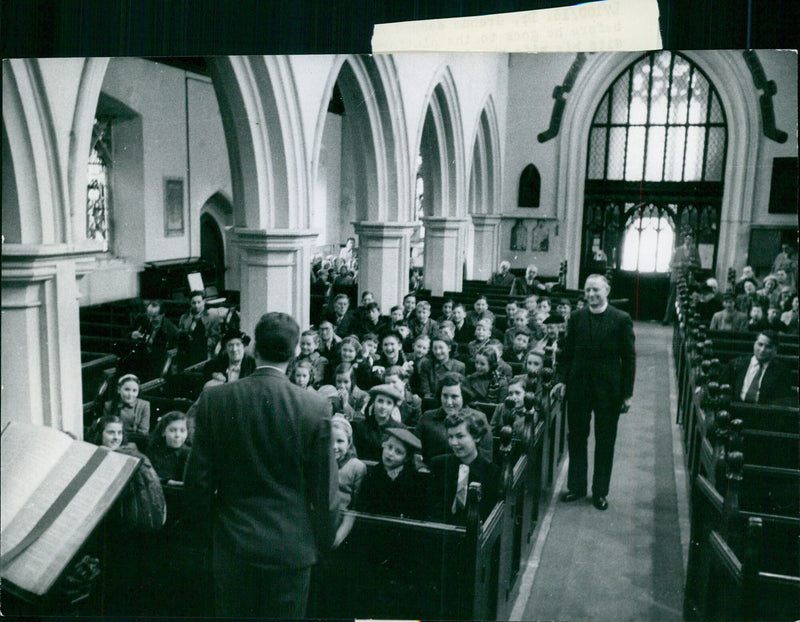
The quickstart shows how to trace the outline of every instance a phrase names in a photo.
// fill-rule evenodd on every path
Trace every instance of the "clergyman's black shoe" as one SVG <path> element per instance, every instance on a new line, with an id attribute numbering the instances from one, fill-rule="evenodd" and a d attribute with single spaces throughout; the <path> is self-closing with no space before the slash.
<path id="1" fill-rule="evenodd" d="M 585 494 L 580 494 L 574 493 L 568 490 L 561 493 L 560 500 L 562 502 L 568 503 L 577 501 L 585 497 Z"/>
<path id="2" fill-rule="evenodd" d="M 608 502 L 604 496 L 593 496 L 592 501 L 593 506 L 597 509 L 601 511 L 607 510 L 608 506 Z"/>

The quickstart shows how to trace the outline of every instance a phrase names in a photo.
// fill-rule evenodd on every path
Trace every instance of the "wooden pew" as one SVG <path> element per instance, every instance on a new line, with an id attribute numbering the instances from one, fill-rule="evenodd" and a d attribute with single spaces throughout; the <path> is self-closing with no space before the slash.
<path id="1" fill-rule="evenodd" d="M 699 476 L 693 484 L 692 499 L 691 539 L 684 600 L 684 619 L 688 621 L 703 620 L 795 620 L 800 600 L 800 578 L 797 571 L 798 541 L 800 534 L 800 520 L 796 516 L 740 511 L 737 503 L 735 484 L 725 497 L 706 478 Z"/>

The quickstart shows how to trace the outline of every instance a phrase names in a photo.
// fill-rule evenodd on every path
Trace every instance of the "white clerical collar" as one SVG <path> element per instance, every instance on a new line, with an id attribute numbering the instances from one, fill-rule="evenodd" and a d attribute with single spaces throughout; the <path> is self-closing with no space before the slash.
<path id="1" fill-rule="evenodd" d="M 590 306 L 588 307 L 590 312 L 595 314 L 599 314 L 604 312 L 607 308 L 608 306 L 608 302 L 605 302 L 603 306 L 600 308 L 595 310 Z"/>

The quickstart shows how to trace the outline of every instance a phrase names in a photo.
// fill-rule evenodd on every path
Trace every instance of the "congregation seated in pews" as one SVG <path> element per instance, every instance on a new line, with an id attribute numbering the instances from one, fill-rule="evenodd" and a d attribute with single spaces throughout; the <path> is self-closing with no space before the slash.
<path id="1" fill-rule="evenodd" d="M 343 313 L 330 315 L 302 333 L 299 353 L 286 370 L 291 382 L 323 394 L 332 404 L 334 451 L 339 464 L 342 516 L 333 557 L 320 563 L 315 603 L 325 617 L 344 610 L 346 615 L 412 612 L 387 596 L 388 585 L 369 584 L 363 593 L 333 598 L 322 583 L 336 584 L 335 571 L 342 565 L 358 571 L 387 572 L 410 592 L 429 587 L 432 593 L 425 606 L 433 617 L 494 617 L 509 601 L 536 526 L 542 490 L 552 486 L 556 467 L 564 452 L 561 403 L 550 401 L 549 388 L 554 382 L 540 379 L 541 364 L 554 361 L 538 350 L 528 357 L 529 348 L 548 336 L 537 305 L 511 333 L 496 331 L 486 299 L 473 306 L 463 347 L 455 341 L 456 325 L 445 316 L 440 323 L 431 318 L 451 311 L 407 295 L 392 319 L 383 317 L 377 304 L 368 298 L 363 310 L 349 311 L 343 297 L 334 297 Z M 235 330 L 222 331 L 222 322 L 206 318 L 202 297 L 192 294 L 190 311 L 175 322 L 179 328 L 177 363 L 169 371 L 140 382 L 120 372 L 108 379 L 103 406 L 124 425 L 118 444 L 147 457 L 159 480 L 169 509 L 165 526 L 157 533 L 142 534 L 145 560 L 135 568 L 142 576 L 126 588 L 125 611 L 160 611 L 199 615 L 210 610 L 209 593 L 182 604 L 161 596 L 142 603 L 135 593 L 144 583 L 164 580 L 161 556 L 172 555 L 181 593 L 197 593 L 198 586 L 208 585 L 208 541 L 206 528 L 192 524 L 191 510 L 185 507 L 181 486 L 181 469 L 191 448 L 193 424 L 192 404 L 207 385 L 241 380 L 250 372 L 247 335 Z M 135 338 L 147 341 L 156 328 L 146 312 L 140 316 Z M 396 564 L 403 548 L 428 557 L 401 570 Z M 379 553 L 364 545 L 378 532 L 386 544 Z M 439 557 L 416 546 L 422 542 L 439 542 Z M 505 362 L 503 339 L 510 334 L 514 359 Z M 130 571 L 108 573 L 112 582 L 130 582 Z M 161 330 L 175 313 L 172 302 L 160 321 Z M 368 595 L 381 594 L 387 607 L 375 605 Z M 523 405 L 525 391 L 536 392 L 536 400 Z M 96 408 L 87 424 L 101 425 Z M 461 571 L 468 571 L 473 581 L 464 583 Z M 119 565 L 120 559 L 104 559 L 106 564 Z M 149 405 L 149 421 L 143 415 L 145 402 Z M 168 540 L 178 534 L 179 548 Z M 517 313 L 516 302 L 504 312 Z M 221 345 L 212 349 L 211 335 Z M 516 553 L 499 553 L 516 547 Z"/>
<path id="2" fill-rule="evenodd" d="M 684 601 L 684 619 L 795 620 L 800 602 L 800 574 L 796 563 L 800 555 L 800 459 L 800 414 L 797 389 L 798 333 L 782 322 L 780 333 L 762 324 L 755 330 L 712 322 L 711 330 L 705 327 L 709 317 L 695 311 L 701 299 L 692 295 L 684 283 L 678 298 L 679 325 L 673 342 L 679 383 L 678 421 L 683 427 L 688 469 L 692 479 L 691 514 L 691 540 Z M 754 276 L 744 277 L 737 303 L 753 301 L 751 311 L 762 303 L 754 294 Z M 732 309 L 733 294 L 725 295 L 728 316 L 738 312 Z"/>

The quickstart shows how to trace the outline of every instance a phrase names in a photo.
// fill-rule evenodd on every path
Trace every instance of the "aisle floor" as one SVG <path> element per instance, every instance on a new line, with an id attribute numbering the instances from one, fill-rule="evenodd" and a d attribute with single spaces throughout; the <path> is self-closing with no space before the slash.
<path id="1" fill-rule="evenodd" d="M 675 422 L 675 383 L 671 355 L 672 329 L 648 322 L 635 325 L 637 356 L 637 372 L 631 411 L 620 418 L 608 510 L 604 512 L 597 511 L 588 499 L 569 504 L 553 501 L 545 517 L 542 537 L 527 564 L 518 601 L 512 612 L 512 619 L 529 620 L 606 621 L 681 620 L 685 561 L 688 546 L 687 495 L 679 430 Z M 564 488 L 565 474 L 562 470 L 560 480 Z"/>

